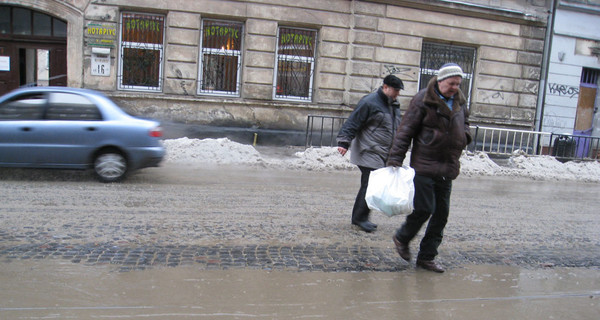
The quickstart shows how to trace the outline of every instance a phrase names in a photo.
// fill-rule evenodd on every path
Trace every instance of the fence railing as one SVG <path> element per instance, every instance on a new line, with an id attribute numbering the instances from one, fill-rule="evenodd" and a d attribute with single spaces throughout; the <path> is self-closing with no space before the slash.
<path id="1" fill-rule="evenodd" d="M 589 136 L 585 135 L 565 134 L 551 134 L 550 139 L 550 144 L 549 149 L 552 150 L 551 155 L 555 156 L 558 160 L 572 160 L 576 159 L 583 160 L 596 160 L 600 159 L 600 137 Z"/>
<path id="2" fill-rule="evenodd" d="M 497 155 L 510 155 L 518 151 L 531 155 L 550 155 L 555 157 L 558 161 L 581 160 L 598 160 L 600 148 L 600 137 L 570 134 L 558 134 L 546 132 L 507 129 L 475 126 L 475 135 L 472 143 L 468 149 L 472 151 L 482 151 L 488 154 Z"/>
<path id="3" fill-rule="evenodd" d="M 332 116 L 308 115 L 306 135 L 305 143 L 305 147 L 313 147 L 317 146 L 321 147 L 328 146 L 337 146 L 336 137 L 339 130 L 348 117 Z"/>
<path id="4" fill-rule="evenodd" d="M 542 154 L 542 148 L 539 148 L 540 143 L 545 136 L 551 136 L 551 133 L 532 131 L 506 129 L 500 128 L 484 127 L 476 126 L 473 141 L 468 149 L 471 151 L 482 151 L 489 154 L 502 155 L 510 155 L 517 151 L 523 152 L 530 155 L 538 155 Z"/>
<path id="5" fill-rule="evenodd" d="M 473 141 L 467 148 L 471 151 L 482 151 L 488 154 L 509 156 L 517 152 L 522 152 L 529 155 L 551 155 L 561 161 L 576 160 L 600 160 L 600 137 L 569 134 L 559 134 L 544 132 L 475 126 Z M 313 147 L 336 146 L 336 135 L 348 117 L 332 116 L 308 115 L 305 142 L 305 147 Z"/>

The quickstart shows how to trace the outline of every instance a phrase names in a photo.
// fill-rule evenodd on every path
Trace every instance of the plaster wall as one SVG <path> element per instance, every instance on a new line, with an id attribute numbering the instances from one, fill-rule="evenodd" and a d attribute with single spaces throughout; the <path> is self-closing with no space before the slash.
<path id="1" fill-rule="evenodd" d="M 600 19 L 600 15 L 562 10 L 557 10 L 555 29 L 550 56 L 550 61 L 543 114 L 542 131 L 557 133 L 573 133 L 576 115 L 582 71 L 584 67 L 600 70 L 600 59 L 588 53 L 583 55 L 581 51 L 576 49 L 579 40 L 592 40 L 596 41 L 600 39 Z M 599 130 L 598 112 L 596 111 L 594 128 L 597 135 Z M 600 104 L 600 99 L 596 98 L 595 106 L 597 111 Z"/>
<path id="2" fill-rule="evenodd" d="M 65 18 L 69 23 L 68 61 L 69 85 L 101 90 L 137 113 L 164 120 L 196 124 L 304 130 L 308 114 L 347 116 L 361 97 L 379 87 L 385 74 L 396 74 L 406 83 L 400 99 L 404 110 L 418 89 L 421 44 L 426 40 L 476 48 L 477 52 L 470 109 L 472 123 L 532 129 L 534 121 L 546 22 L 544 14 L 547 1 L 431 1 L 431 5 L 424 5 L 422 1 L 272 0 L 257 1 L 207 0 L 188 1 L 178 0 L 104 0 L 42 1 L 24 0 L 17 3 Z M 119 58 L 118 44 L 110 50 L 111 65 L 109 78 L 91 75 L 91 49 L 84 34 L 89 23 L 100 23 L 119 28 L 119 14 L 124 11 L 164 14 L 166 18 L 162 92 L 139 92 L 118 90 Z M 240 97 L 223 97 L 198 94 L 199 50 L 202 18 L 222 19 L 243 22 L 244 28 Z M 279 25 L 316 29 L 318 38 L 313 87 L 313 100 L 307 103 L 273 100 L 273 86 L 277 32 Z"/>

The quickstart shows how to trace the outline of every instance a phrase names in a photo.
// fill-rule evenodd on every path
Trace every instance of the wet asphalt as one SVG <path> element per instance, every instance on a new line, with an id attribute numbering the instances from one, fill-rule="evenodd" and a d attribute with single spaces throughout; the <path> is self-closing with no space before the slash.
<path id="1" fill-rule="evenodd" d="M 402 222 L 403 217 L 389 218 L 380 213 L 373 212 L 371 220 L 379 224 L 377 232 L 367 234 L 350 225 L 350 214 L 360 175 L 357 171 L 329 172 L 309 172 L 260 168 L 185 167 L 168 165 L 140 171 L 121 184 L 99 184 L 85 173 L 36 170 L 1 170 L 0 192 L 5 196 L 0 206 L 0 261 L 57 259 L 83 265 L 111 265 L 122 271 L 141 270 L 162 267 L 192 266 L 204 270 L 222 270 L 243 269 L 342 272 L 382 271 L 393 272 L 414 269 L 414 262 L 406 263 L 398 257 L 391 240 L 394 231 Z M 514 266 L 533 269 L 560 267 L 600 269 L 600 215 L 597 210 L 600 205 L 598 184 L 489 177 L 462 177 L 454 182 L 451 213 L 438 261 L 448 269 L 474 265 Z M 415 254 L 422 231 L 410 245 Z"/>

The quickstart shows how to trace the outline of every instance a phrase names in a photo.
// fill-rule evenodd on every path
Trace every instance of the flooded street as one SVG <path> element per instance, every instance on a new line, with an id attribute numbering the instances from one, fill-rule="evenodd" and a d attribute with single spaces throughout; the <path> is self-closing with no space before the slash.
<path id="1" fill-rule="evenodd" d="M 390 238 L 404 218 L 372 213 L 372 220 L 379 225 L 378 231 L 368 235 L 350 226 L 350 212 L 361 174 L 354 171 L 321 172 L 234 167 L 189 167 L 169 165 L 141 171 L 121 184 L 100 184 L 84 173 L 0 169 L 2 201 L 0 205 L 0 319 L 436 319 L 596 319 L 600 311 L 600 204 L 600 185 L 594 183 L 543 181 L 496 177 L 460 177 L 454 184 L 451 213 L 438 261 L 448 269 L 444 274 L 430 273 L 400 259 Z M 410 244 L 413 251 L 419 250 L 416 242 Z"/>

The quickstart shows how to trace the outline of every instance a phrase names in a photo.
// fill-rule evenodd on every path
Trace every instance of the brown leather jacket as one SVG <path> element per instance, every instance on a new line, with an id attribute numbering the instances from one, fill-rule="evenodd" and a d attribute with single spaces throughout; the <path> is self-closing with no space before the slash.
<path id="1" fill-rule="evenodd" d="M 454 99 L 453 107 L 451 111 L 446 104 L 439 96 L 437 88 L 437 77 L 433 77 L 426 88 L 421 90 L 413 97 L 396 133 L 387 164 L 389 166 L 401 166 L 412 142 L 410 165 L 417 174 L 434 178 L 456 179 L 460 171 L 460 158 L 462 151 L 472 140 L 468 119 L 469 113 L 466 109 L 466 99 L 460 90 Z"/>

